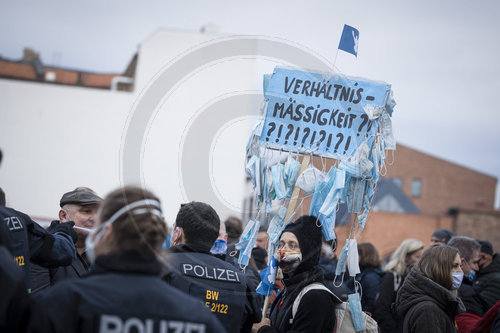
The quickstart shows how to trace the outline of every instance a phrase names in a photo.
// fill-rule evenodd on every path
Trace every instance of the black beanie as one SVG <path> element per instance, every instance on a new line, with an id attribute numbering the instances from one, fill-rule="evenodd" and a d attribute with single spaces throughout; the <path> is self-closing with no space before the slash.
<path id="1" fill-rule="evenodd" d="M 480 252 L 487 253 L 485 254 L 493 255 L 493 248 L 491 243 L 487 241 L 477 241 L 479 242 L 481 246 L 480 248 Z"/>
<path id="2" fill-rule="evenodd" d="M 454 236 L 454 234 L 451 230 L 444 228 L 443 229 L 439 229 L 435 231 L 432 235 L 432 236 L 437 238 L 441 240 L 444 240 L 445 244 Z"/>
<path id="3" fill-rule="evenodd" d="M 296 273 L 312 270 L 318 264 L 320 256 L 322 244 L 322 230 L 316 217 L 304 215 L 302 216 L 293 223 L 288 224 L 282 232 L 291 232 L 297 237 L 302 255 L 302 263 L 297 267 Z"/>

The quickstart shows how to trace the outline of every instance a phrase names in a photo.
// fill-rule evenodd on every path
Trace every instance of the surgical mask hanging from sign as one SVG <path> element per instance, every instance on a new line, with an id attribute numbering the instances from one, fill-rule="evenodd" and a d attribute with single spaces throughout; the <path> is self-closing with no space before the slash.
<path id="1" fill-rule="evenodd" d="M 381 110 L 385 107 L 390 91 L 390 85 L 383 83 L 334 75 L 327 77 L 323 74 L 305 72 L 282 68 L 275 68 L 274 73 L 265 77 L 264 94 L 268 103 L 266 116 L 261 135 L 261 141 L 279 149 L 281 148 L 291 151 L 312 151 L 320 155 L 333 157 L 344 156 L 350 156 L 363 141 L 367 139 L 372 140 L 377 131 L 378 119 L 371 114 L 372 120 L 365 110 Z"/>

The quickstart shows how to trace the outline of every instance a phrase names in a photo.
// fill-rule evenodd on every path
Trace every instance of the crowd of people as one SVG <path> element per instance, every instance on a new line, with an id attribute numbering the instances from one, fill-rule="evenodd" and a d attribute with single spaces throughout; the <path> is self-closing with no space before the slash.
<path id="1" fill-rule="evenodd" d="M 349 301 L 354 328 L 365 318 L 357 311 L 355 293 L 359 290 L 361 310 L 374 318 L 380 332 L 500 332 L 500 256 L 494 253 L 491 243 L 453 234 L 449 229 L 439 229 L 431 237 L 431 246 L 427 248 L 421 240 L 405 239 L 384 265 L 376 248 L 370 243 L 358 243 L 360 274 L 344 280 L 335 273 L 339 260 L 335 254 L 335 241 L 325 242 L 315 216 L 302 216 L 286 226 L 273 253 L 268 253 L 269 240 L 265 229 L 260 230 L 248 266 L 242 270 L 237 260 L 237 244 L 243 231 L 243 222 L 233 217 L 221 222 L 218 213 L 207 203 L 192 202 L 181 205 L 171 231 L 164 219 L 159 198 L 144 188 L 128 186 L 114 190 L 103 199 L 88 187 L 79 187 L 62 195 L 57 219 L 46 230 L 19 211 L 0 205 L 0 216 L 3 220 L 0 229 L 0 284 L 2 288 L 0 299 L 0 332 L 333 332 L 344 332 L 346 319 L 339 310 Z M 271 256 L 279 266 L 273 292 L 268 298 L 255 292 Z"/>

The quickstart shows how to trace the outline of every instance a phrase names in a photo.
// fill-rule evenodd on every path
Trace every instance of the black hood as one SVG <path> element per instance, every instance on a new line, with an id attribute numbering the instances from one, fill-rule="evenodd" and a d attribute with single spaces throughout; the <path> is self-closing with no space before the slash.
<path id="1" fill-rule="evenodd" d="M 318 264 L 321 251 L 322 241 L 322 230 L 320 226 L 318 226 L 319 222 L 315 216 L 308 216 L 304 215 L 294 222 L 287 225 L 283 232 L 291 232 L 297 237 L 302 255 L 302 261 L 295 272 L 295 274 L 302 272 L 313 270 Z"/>

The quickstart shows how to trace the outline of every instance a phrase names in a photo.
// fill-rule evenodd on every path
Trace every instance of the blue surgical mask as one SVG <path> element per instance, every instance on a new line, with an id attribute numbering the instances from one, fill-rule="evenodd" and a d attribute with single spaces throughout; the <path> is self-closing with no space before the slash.
<path id="1" fill-rule="evenodd" d="M 473 281 L 476 272 L 475 271 L 471 269 L 469 272 L 468 276 L 467 277 L 469 281 Z"/>
<path id="2" fill-rule="evenodd" d="M 360 296 L 357 292 L 353 294 L 349 294 L 348 297 L 352 320 L 354 328 L 356 332 L 364 331 L 366 328 L 366 324 L 363 318 L 362 314 L 362 310 L 360 300 Z"/>
<path id="3" fill-rule="evenodd" d="M 367 181 L 367 183 L 363 200 L 363 214 L 359 215 L 358 220 L 358 226 L 363 230 L 366 223 L 366 221 L 370 208 L 370 200 L 373 195 L 374 191 L 373 190 L 373 184 L 371 181 Z"/>
<path id="4" fill-rule="evenodd" d="M 286 194 L 287 198 L 291 198 L 295 185 L 301 166 L 301 163 L 300 163 L 290 156 L 289 156 L 286 163 L 285 164 L 284 168 L 285 180 L 285 184 L 287 188 L 287 192 Z"/>
<path id="5" fill-rule="evenodd" d="M 287 209 L 285 206 L 281 206 L 279 209 L 277 214 L 271 219 L 267 232 L 270 238 L 270 241 L 277 244 L 282 230 L 284 229 L 284 220 L 286 216 Z"/>
<path id="6" fill-rule="evenodd" d="M 278 163 L 278 164 L 271 166 L 272 178 L 273 185 L 276 195 L 277 199 L 280 200 L 286 197 L 287 191 L 284 178 L 284 167 L 283 165 Z"/>
<path id="7" fill-rule="evenodd" d="M 260 222 L 258 221 L 250 220 L 245 228 L 245 229 L 240 238 L 240 242 L 234 246 L 239 250 L 240 250 L 240 254 L 238 258 L 238 263 L 243 266 L 247 266 L 252 253 L 251 253 L 256 241 L 258 231 L 260 227 Z"/>
<path id="8" fill-rule="evenodd" d="M 464 275 L 464 273 L 458 272 L 453 272 L 452 275 L 452 290 L 456 290 L 457 289 L 461 286 Z"/>
<path id="9" fill-rule="evenodd" d="M 349 184 L 347 188 L 346 199 L 349 213 L 360 213 L 362 208 L 365 191 L 366 184 L 367 180 L 364 180 L 359 178 L 355 178 L 351 177 Z"/>
<path id="10" fill-rule="evenodd" d="M 214 244 L 210 250 L 211 253 L 215 255 L 222 255 L 226 254 L 227 250 L 227 242 L 223 239 L 217 239 L 214 243 Z"/>
<path id="11" fill-rule="evenodd" d="M 349 245 L 349 241 L 347 239 L 345 245 L 342 249 L 340 254 L 339 257 L 336 268 L 336 275 L 339 275 L 345 272 L 346 270 L 346 266 L 347 254 Z"/>

